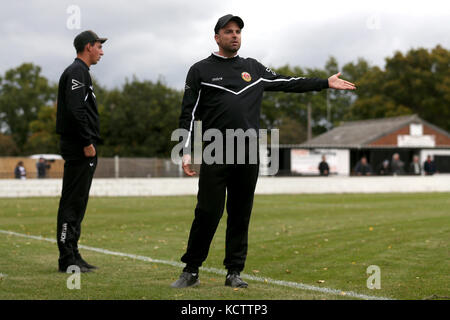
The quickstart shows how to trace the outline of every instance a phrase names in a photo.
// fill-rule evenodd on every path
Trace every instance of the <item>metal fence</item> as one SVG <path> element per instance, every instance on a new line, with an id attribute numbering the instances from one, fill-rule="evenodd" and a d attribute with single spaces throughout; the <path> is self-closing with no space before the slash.
<path id="1" fill-rule="evenodd" d="M 147 178 L 154 177 L 179 177 L 183 175 L 181 168 L 181 166 L 174 164 L 171 159 L 151 158 L 128 158 L 116 157 L 114 158 L 99 158 L 98 164 L 95 177 L 102 178 L 128 178 L 143 177 Z"/>
<path id="2" fill-rule="evenodd" d="M 170 159 L 154 158 L 139 158 L 115 157 L 113 158 L 99 158 L 95 176 L 97 178 L 138 178 L 161 177 L 181 177 L 183 174 L 181 166 L 174 163 Z M 14 170 L 18 162 L 23 161 L 26 172 L 26 179 L 37 179 L 36 160 L 25 157 L 0 157 L 0 179 L 14 179 Z M 50 166 L 46 173 L 46 178 L 63 178 L 64 160 L 55 160 L 48 163 Z"/>

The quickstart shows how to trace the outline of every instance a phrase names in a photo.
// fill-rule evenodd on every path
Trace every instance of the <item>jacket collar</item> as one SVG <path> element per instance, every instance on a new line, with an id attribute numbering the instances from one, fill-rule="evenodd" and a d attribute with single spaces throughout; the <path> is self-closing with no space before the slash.
<path id="1" fill-rule="evenodd" d="M 75 61 L 77 61 L 83 65 L 87 70 L 90 70 L 86 63 L 84 61 L 77 57 L 76 59 L 75 57 Z"/>
<path id="2" fill-rule="evenodd" d="M 218 58 L 225 60 L 231 60 L 239 57 L 237 53 L 232 57 L 226 57 L 221 55 L 217 52 L 212 52 L 212 55 Z"/>

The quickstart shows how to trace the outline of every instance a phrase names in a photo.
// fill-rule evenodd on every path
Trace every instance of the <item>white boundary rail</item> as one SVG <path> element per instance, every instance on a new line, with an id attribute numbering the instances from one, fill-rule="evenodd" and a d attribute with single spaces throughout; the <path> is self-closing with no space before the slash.
<path id="1" fill-rule="evenodd" d="M 398 192 L 402 193 L 421 192 L 450 192 L 450 175 L 440 175 L 428 176 L 350 177 L 260 177 L 256 189 L 256 194 L 309 194 L 332 193 L 387 193 Z M 118 179 L 94 179 L 91 190 L 90 196 L 161 196 L 184 195 L 196 195 L 198 188 L 198 178 L 120 178 Z M 0 198 L 23 197 L 57 197 L 61 195 L 62 179 L 38 179 L 22 180 L 6 179 L 0 181 Z"/>

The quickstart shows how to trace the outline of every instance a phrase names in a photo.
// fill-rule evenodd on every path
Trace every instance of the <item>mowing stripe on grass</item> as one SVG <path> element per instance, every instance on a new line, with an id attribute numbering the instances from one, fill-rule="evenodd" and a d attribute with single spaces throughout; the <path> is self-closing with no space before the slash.
<path id="1" fill-rule="evenodd" d="M 330 288 L 313 286 L 301 283 L 279 280 L 268 278 L 258 277 L 246 274 L 241 274 L 242 278 L 253 281 L 267 283 L 287 287 L 319 292 L 329 294 L 338 295 L 367 300 L 394 300 L 390 298 L 375 296 L 371 296 L 350 291 L 344 291 Z M 183 268 L 186 264 L 173 261 L 154 259 L 149 257 L 113 251 L 105 249 L 92 247 L 83 245 L 79 245 L 79 248 L 109 255 L 125 257 L 131 258 L 137 260 Z M 41 236 L 36 236 L 18 233 L 12 231 L 0 230 L 0 233 L 8 235 L 55 243 L 56 243 L 56 239 L 45 238 Z M 220 275 L 226 275 L 226 270 L 206 267 L 201 267 L 199 270 Z"/>

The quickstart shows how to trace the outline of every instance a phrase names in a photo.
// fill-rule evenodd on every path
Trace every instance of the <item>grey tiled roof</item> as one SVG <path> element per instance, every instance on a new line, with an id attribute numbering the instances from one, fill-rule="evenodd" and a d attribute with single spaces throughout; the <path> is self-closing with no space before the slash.
<path id="1" fill-rule="evenodd" d="M 364 146 L 411 123 L 423 123 L 429 125 L 430 124 L 421 119 L 416 115 L 410 115 L 406 116 L 387 118 L 366 120 L 346 122 L 339 126 L 327 132 L 305 142 L 300 146 L 321 147 L 342 147 L 359 148 Z M 443 130 L 433 126 L 433 128 L 443 132 Z M 448 135 L 448 133 L 444 131 L 444 133 Z"/>

